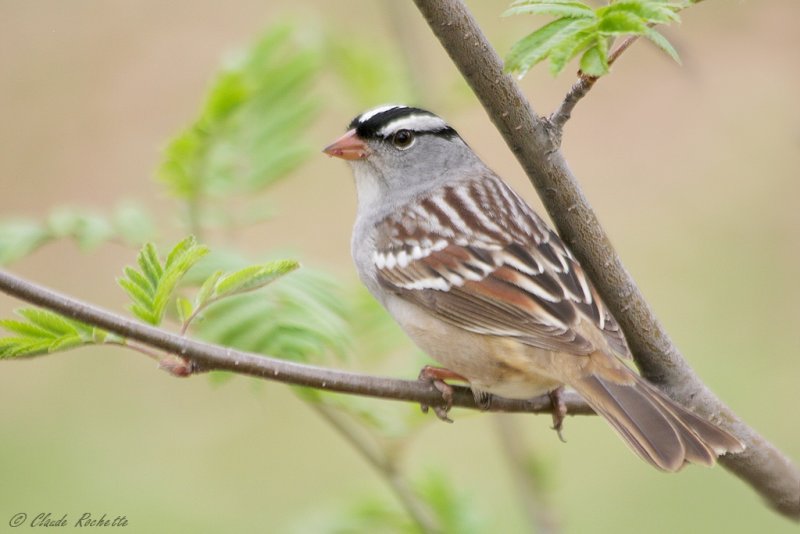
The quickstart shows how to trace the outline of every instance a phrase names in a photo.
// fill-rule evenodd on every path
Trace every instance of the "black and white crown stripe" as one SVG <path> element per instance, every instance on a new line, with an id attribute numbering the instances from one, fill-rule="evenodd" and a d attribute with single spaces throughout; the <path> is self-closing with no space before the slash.
<path id="1" fill-rule="evenodd" d="M 610 345 L 623 357 L 629 352 L 618 326 L 598 297 L 576 260 L 560 239 L 527 205 L 519 196 L 494 175 L 485 175 L 468 182 L 445 187 L 388 217 L 378 225 L 377 251 L 372 256 L 380 281 L 407 297 L 433 306 L 445 319 L 476 331 L 508 335 L 508 326 L 514 324 L 529 325 L 511 335 L 526 337 L 535 345 L 569 344 L 572 351 L 587 352 L 593 350 L 592 344 L 574 330 L 583 318 L 588 320 L 605 335 Z M 557 336 L 556 340 L 547 340 L 546 336 Z"/>
<path id="2" fill-rule="evenodd" d="M 390 110 L 397 109 L 406 109 L 409 107 L 404 105 L 396 104 L 388 104 L 386 105 L 378 106 L 363 113 L 355 118 L 353 122 L 360 124 L 362 124 L 368 121 L 373 117 L 380 114 Z"/>
<path id="3" fill-rule="evenodd" d="M 387 138 L 401 130 L 407 130 L 422 134 L 429 134 L 449 136 L 457 135 L 454 129 L 449 126 L 444 120 L 434 114 L 422 109 L 399 105 L 383 105 L 370 110 L 356 117 L 349 125 L 349 129 L 355 129 L 360 138 Z"/>

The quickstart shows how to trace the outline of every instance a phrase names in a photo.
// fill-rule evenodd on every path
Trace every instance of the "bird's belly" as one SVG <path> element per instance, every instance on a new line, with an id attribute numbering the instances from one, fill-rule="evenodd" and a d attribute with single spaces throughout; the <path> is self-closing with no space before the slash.
<path id="1" fill-rule="evenodd" d="M 550 372 L 554 370 L 553 359 L 559 356 L 551 352 L 524 345 L 513 339 L 474 333 L 437 319 L 415 305 L 393 296 L 385 303 L 388 310 L 413 341 L 424 351 L 443 366 L 467 378 L 472 388 L 508 398 L 527 399 L 548 392 L 564 383 Z"/>

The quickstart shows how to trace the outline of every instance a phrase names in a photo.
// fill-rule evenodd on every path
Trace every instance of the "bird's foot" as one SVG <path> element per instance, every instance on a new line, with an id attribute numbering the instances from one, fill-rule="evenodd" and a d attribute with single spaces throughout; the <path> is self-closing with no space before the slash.
<path id="1" fill-rule="evenodd" d="M 552 411 L 553 425 L 552 429 L 556 431 L 559 438 L 562 442 L 567 443 L 562 434 L 563 422 L 567 413 L 566 406 L 561 395 L 563 391 L 563 386 L 557 387 L 559 388 L 554 389 L 548 393 L 551 402 L 553 413 Z"/>
<path id="2" fill-rule="evenodd" d="M 469 382 L 468 380 L 459 374 L 445 368 L 435 367 L 425 365 L 419 373 L 419 380 L 424 381 L 429 383 L 441 393 L 444 402 L 442 405 L 430 406 L 423 404 L 421 406 L 423 413 L 427 413 L 431 407 L 440 420 L 450 423 L 454 422 L 448 417 L 448 413 L 452 406 L 453 396 L 453 387 L 443 381 L 447 379 Z"/>
<path id="3" fill-rule="evenodd" d="M 493 399 L 493 394 L 488 392 L 474 389 L 472 391 L 476 405 L 480 411 L 488 411 L 491 407 Z"/>

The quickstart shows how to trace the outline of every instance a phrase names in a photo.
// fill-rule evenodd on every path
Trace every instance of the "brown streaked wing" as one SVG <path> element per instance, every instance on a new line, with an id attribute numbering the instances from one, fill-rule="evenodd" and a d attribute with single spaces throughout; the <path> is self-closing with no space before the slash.
<path id="1" fill-rule="evenodd" d="M 560 239 L 521 199 L 496 176 L 490 175 L 466 183 L 443 188 L 414 206 L 400 211 L 388 217 L 378 225 L 376 264 L 379 281 L 392 292 L 429 310 L 443 320 L 476 333 L 513 337 L 526 344 L 546 349 L 587 355 L 597 348 L 584 336 L 586 321 L 602 332 L 610 347 L 622 357 L 630 353 L 617 324 L 602 304 L 580 266 Z"/>
<path id="2" fill-rule="evenodd" d="M 464 255 L 469 253 L 463 246 L 451 245 L 444 249 L 433 253 L 425 258 L 411 262 L 404 268 L 395 267 L 379 270 L 379 279 L 396 294 L 427 309 L 445 321 L 470 331 L 483 334 L 518 338 L 520 342 L 550 350 L 564 351 L 577 354 L 589 354 L 593 349 L 589 342 L 558 317 L 562 315 L 575 317 L 574 312 L 567 301 L 551 303 L 537 298 L 514 284 L 516 272 L 503 265 L 479 280 L 467 280 L 469 260 L 464 262 Z M 447 285 L 448 291 L 436 289 L 442 287 L 442 283 Z"/>

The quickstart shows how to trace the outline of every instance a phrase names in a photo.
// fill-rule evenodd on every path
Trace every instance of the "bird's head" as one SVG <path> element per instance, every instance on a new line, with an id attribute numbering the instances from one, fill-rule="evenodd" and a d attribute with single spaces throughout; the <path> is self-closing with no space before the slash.
<path id="1" fill-rule="evenodd" d="M 426 110 L 400 105 L 384 105 L 369 110 L 357 116 L 350 122 L 347 132 L 322 151 L 328 155 L 346 160 L 353 169 L 360 203 L 382 201 L 389 197 L 395 203 L 406 199 L 417 192 L 444 183 L 464 174 L 465 170 L 476 164 L 477 158 L 454 129 L 438 116 Z"/>

